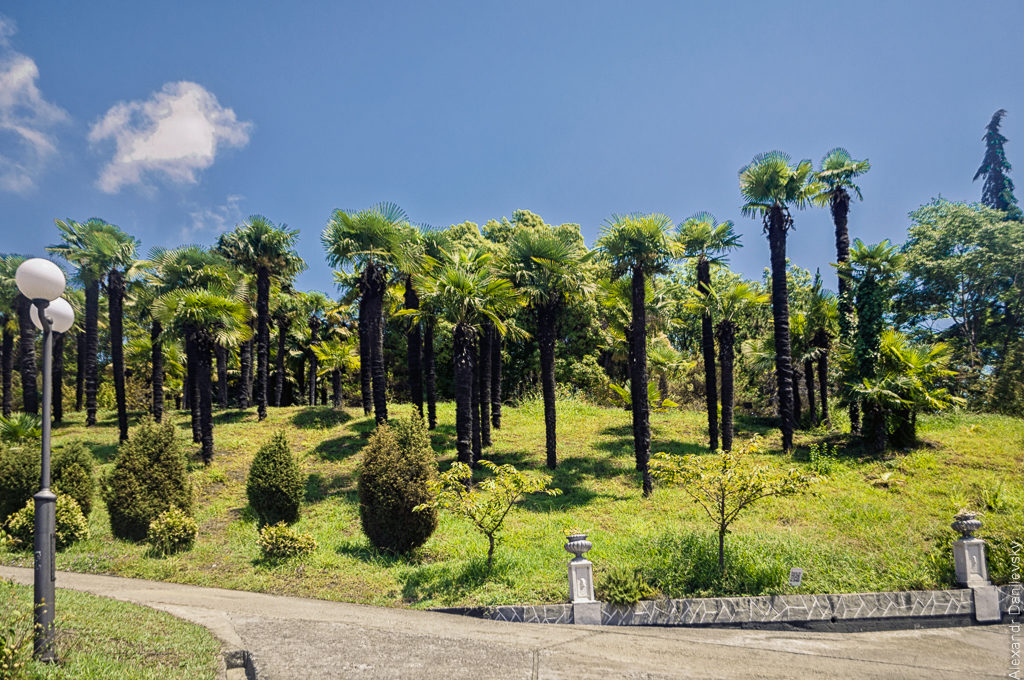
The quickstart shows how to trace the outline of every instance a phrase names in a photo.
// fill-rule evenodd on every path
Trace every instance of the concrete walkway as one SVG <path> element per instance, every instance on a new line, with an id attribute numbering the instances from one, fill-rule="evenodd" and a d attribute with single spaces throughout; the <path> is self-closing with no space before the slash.
<path id="1" fill-rule="evenodd" d="M 56 585 L 157 608 L 211 629 L 229 649 L 245 649 L 253 653 L 261 677 L 275 680 L 325 678 L 559 679 L 594 678 L 658 679 L 663 678 L 963 678 L 1006 677 L 1010 653 L 1009 631 L 1005 625 L 846 634 L 712 629 L 600 627 L 500 623 L 432 612 L 384 608 L 103 576 L 59 572 Z M 31 569 L 0 567 L 0 577 L 28 585 L 32 580 Z"/>

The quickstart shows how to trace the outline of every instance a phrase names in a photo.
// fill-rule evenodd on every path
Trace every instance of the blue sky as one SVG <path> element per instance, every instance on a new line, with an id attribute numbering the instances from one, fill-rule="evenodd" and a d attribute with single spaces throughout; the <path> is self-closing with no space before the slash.
<path id="1" fill-rule="evenodd" d="M 853 206 L 849 228 L 866 241 L 904 238 L 908 211 L 940 194 L 954 200 L 978 200 L 982 186 L 970 180 L 982 157 L 984 128 L 995 109 L 1005 108 L 1008 159 L 1024 169 L 1024 2 L 970 2 L 795 3 L 445 2 L 175 2 L 11 2 L 0 7 L 0 251 L 36 254 L 57 238 L 53 218 L 102 216 L 150 246 L 207 243 L 252 212 L 301 230 L 299 251 L 311 266 L 298 285 L 334 292 L 318 236 L 333 208 L 359 209 L 387 199 L 401 205 L 416 222 L 439 225 L 501 217 L 526 207 L 550 223 L 579 222 L 590 244 L 612 212 L 661 211 L 679 221 L 702 209 L 736 222 L 746 246 L 731 258 L 734 269 L 757 277 L 769 258 L 759 222 L 740 216 L 737 171 L 757 153 L 777 148 L 814 161 L 837 145 L 874 166 L 861 182 L 866 201 Z M 794 264 L 826 272 L 835 254 L 828 211 L 798 212 L 789 250 Z"/>

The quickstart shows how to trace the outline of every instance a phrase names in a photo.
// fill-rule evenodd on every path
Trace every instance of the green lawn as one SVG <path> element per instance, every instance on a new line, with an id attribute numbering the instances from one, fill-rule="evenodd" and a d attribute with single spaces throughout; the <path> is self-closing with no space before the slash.
<path id="1" fill-rule="evenodd" d="M 112 539 L 104 505 L 98 501 L 90 519 L 91 538 L 58 555 L 58 568 L 383 605 L 418 607 L 564 601 L 567 595 L 562 529 L 573 526 L 589 529 L 598 584 L 611 566 L 639 567 L 666 595 L 782 592 L 789 567 L 804 567 L 803 592 L 846 592 L 946 587 L 951 577 L 950 520 L 962 505 L 985 509 L 983 534 L 1020 538 L 1024 515 L 1024 420 L 991 415 L 957 414 L 921 418 L 922 447 L 877 458 L 847 447 L 846 437 L 834 431 L 800 432 L 794 455 L 781 455 L 779 434 L 757 418 L 740 419 L 738 438 L 764 434 L 763 460 L 774 466 L 807 466 L 808 445 L 828 441 L 839 447 L 839 466 L 802 496 L 762 502 L 735 524 L 727 542 L 729 572 L 726 580 L 716 580 L 709 522 L 678 488 L 656 488 L 652 499 L 642 499 L 634 467 L 629 412 L 572 401 L 559 402 L 559 465 L 552 480 L 565 494 L 530 498 L 508 517 L 492 573 L 483 568 L 487 542 L 466 522 L 443 513 L 435 536 L 412 558 L 383 555 L 372 549 L 360 531 L 355 489 L 361 449 L 374 423 L 352 408 L 341 414 L 328 408 L 271 408 L 268 420 L 258 424 L 254 410 L 216 413 L 216 456 L 211 468 L 193 467 L 200 535 L 193 551 L 168 558 L 147 557 L 145 547 Z M 255 450 L 278 429 L 285 429 L 307 478 L 307 502 L 297 528 L 314 534 L 320 546 L 312 557 L 281 564 L 264 564 L 259 560 L 256 525 L 245 500 L 245 475 Z M 486 458 L 544 472 L 543 405 L 533 402 L 504 410 L 503 426 Z M 706 454 L 704 415 L 698 411 L 652 414 L 653 451 Z M 80 413 L 55 431 L 57 440 L 82 437 L 105 465 L 116 453 L 116 422 L 112 413 L 102 413 L 100 427 L 84 429 Z M 442 467 L 454 459 L 454 407 L 442 403 L 433 442 Z M 30 554 L 0 553 L 0 563 L 29 565 Z M 185 413 L 173 414 L 184 439 L 190 434 Z M 393 405 L 392 414 L 401 418 L 410 411 L 407 405 Z"/>
<path id="2" fill-rule="evenodd" d="M 57 594 L 57 649 L 60 662 L 57 666 L 29 661 L 33 644 L 30 637 L 20 659 L 26 661 L 25 676 L 29 678 L 60 680 L 175 680 L 196 680 L 217 678 L 220 644 L 206 629 L 152 609 L 73 591 L 59 590 Z M 0 630 L 6 630 L 13 621 L 19 631 L 30 629 L 33 621 L 27 614 L 31 611 L 32 588 L 12 585 L 0 580 Z"/>

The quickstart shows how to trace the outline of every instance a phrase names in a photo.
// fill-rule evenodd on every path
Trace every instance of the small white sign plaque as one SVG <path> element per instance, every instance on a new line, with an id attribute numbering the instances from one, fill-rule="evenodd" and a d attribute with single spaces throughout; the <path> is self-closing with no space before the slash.
<path id="1" fill-rule="evenodd" d="M 799 587 L 801 583 L 803 572 L 803 568 L 792 568 L 790 571 L 788 585 L 792 587 Z"/>

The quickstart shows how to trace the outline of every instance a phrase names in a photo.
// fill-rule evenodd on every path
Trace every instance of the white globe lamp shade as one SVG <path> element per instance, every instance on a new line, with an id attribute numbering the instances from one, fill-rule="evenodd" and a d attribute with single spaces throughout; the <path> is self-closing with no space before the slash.
<path id="1" fill-rule="evenodd" d="M 15 276 L 17 286 L 21 293 L 31 300 L 43 299 L 48 301 L 52 301 L 60 297 L 64 290 L 66 283 L 63 271 L 51 261 L 40 258 L 32 258 L 25 261 L 18 267 Z"/>
<path id="2" fill-rule="evenodd" d="M 45 310 L 45 314 L 51 323 L 51 328 L 53 332 L 65 333 L 70 330 L 74 323 L 75 317 L 74 311 L 70 304 L 63 297 L 59 297 L 52 301 Z M 30 308 L 30 317 L 32 322 L 38 329 L 43 330 L 42 325 L 39 318 L 38 309 L 34 304 Z"/>

